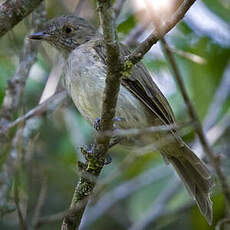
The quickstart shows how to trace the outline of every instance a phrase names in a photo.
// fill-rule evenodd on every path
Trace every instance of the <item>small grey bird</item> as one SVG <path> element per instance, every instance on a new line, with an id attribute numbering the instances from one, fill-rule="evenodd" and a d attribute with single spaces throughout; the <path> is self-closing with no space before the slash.
<path id="1" fill-rule="evenodd" d="M 65 80 L 67 90 L 77 108 L 85 119 L 93 126 L 96 118 L 100 117 L 103 93 L 106 75 L 106 52 L 103 37 L 95 28 L 84 19 L 74 16 L 62 16 L 48 21 L 44 27 L 43 31 L 29 35 L 30 39 L 42 40 L 46 41 L 59 50 L 66 60 L 65 71 Z M 120 91 L 117 105 L 116 116 L 122 118 L 121 122 L 117 123 L 117 127 L 125 129 L 134 128 L 142 128 L 152 126 L 175 124 L 174 115 L 171 108 L 166 99 L 152 79 L 144 65 L 140 62 L 134 66 L 130 77 L 122 78 Z M 165 138 L 165 143 L 156 146 L 158 150 L 174 167 L 191 195 L 195 200 L 201 212 L 209 223 L 212 224 L 212 203 L 210 199 L 210 193 L 213 186 L 213 179 L 205 163 L 201 161 L 183 141 L 174 130 L 167 132 L 155 132 L 147 135 L 143 135 L 133 138 L 125 138 L 120 144 L 133 144 L 141 146 L 151 143 L 156 143 Z M 121 44 L 120 47 L 121 55 L 125 56 L 130 53 L 127 47 Z"/>

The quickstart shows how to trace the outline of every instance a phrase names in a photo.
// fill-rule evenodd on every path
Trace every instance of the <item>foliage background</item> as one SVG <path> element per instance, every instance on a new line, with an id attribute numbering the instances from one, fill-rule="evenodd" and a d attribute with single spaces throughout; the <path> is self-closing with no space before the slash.
<path id="1" fill-rule="evenodd" d="M 166 165 L 159 154 L 155 152 L 147 152 L 135 149 L 123 149 L 118 146 L 110 151 L 114 162 L 104 167 L 99 183 L 98 189 L 87 210 L 82 229 L 106 230 L 119 229 L 192 229 L 214 229 L 214 225 L 208 226 L 175 174 L 171 167 Z M 173 50 L 190 96 L 201 119 L 204 123 L 207 131 L 211 138 L 215 138 L 220 130 L 222 132 L 213 146 L 215 152 L 221 155 L 225 175 L 229 181 L 230 151 L 230 61 L 230 2 L 225 0 L 200 1 L 196 4 L 182 22 L 166 36 Z M 28 223 L 33 219 L 39 195 L 44 190 L 45 198 L 41 213 L 41 217 L 61 212 L 68 208 L 72 196 L 73 190 L 78 178 L 76 166 L 76 162 L 81 159 L 79 146 L 93 142 L 93 131 L 83 119 L 70 100 L 55 111 L 44 116 L 31 119 L 28 127 L 32 134 L 24 156 L 24 162 L 16 172 L 19 183 L 20 204 Z M 145 57 L 143 61 L 151 72 L 154 79 L 167 97 L 175 113 L 177 121 L 183 122 L 188 121 L 187 111 L 179 91 L 176 86 L 166 60 L 158 43 Z M 35 107 L 38 103 L 53 65 L 57 64 L 57 53 L 49 45 L 43 44 L 39 49 L 38 60 L 31 69 L 26 86 L 21 109 L 14 117 L 14 119 Z M 13 75 L 19 62 L 19 55 L 23 46 L 23 42 L 31 22 L 31 16 L 28 17 L 0 40 L 0 104 L 3 99 L 7 82 Z M 127 1 L 117 21 L 119 36 L 121 41 L 126 41 L 132 30 L 140 23 L 136 15 L 141 13 L 133 6 L 134 2 Z M 72 12 L 77 4 L 76 0 L 60 0 L 58 1 L 47 1 L 47 14 L 49 18 Z M 214 224 L 223 217 L 225 209 L 224 200 L 218 182 L 213 191 L 212 198 L 214 209 Z M 96 26 L 98 26 L 95 1 L 87 0 L 83 6 L 80 16 L 87 18 Z M 0 229 L 18 229 L 18 217 L 13 207 L 13 211 L 5 215 L 0 221 Z M 196 139 L 193 128 L 189 127 L 182 130 L 185 141 L 192 145 Z M 60 228 L 61 219 L 57 217 L 57 221 L 39 226 L 43 230 Z M 11 188 L 8 194 L 9 205 L 14 206 L 14 194 L 15 178 L 9 182 Z M 137 40 L 141 41 L 145 38 L 152 28 L 150 25 Z M 140 227 L 143 223 L 147 223 L 150 216 L 152 221 L 145 227 Z M 201 152 L 196 144 L 197 152 Z M 210 118 L 215 122 L 209 123 Z"/>

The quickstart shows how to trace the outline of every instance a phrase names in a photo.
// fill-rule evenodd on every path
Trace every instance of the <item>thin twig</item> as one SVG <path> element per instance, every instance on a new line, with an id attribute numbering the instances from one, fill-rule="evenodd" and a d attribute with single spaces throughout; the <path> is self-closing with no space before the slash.
<path id="1" fill-rule="evenodd" d="M 195 127 L 203 148 L 207 155 L 212 165 L 215 170 L 219 180 L 222 187 L 223 193 L 224 194 L 227 207 L 227 215 L 229 215 L 230 209 L 230 189 L 226 179 L 222 171 L 221 166 L 219 161 L 213 152 L 207 140 L 203 130 L 197 114 L 189 97 L 183 81 L 179 70 L 174 57 L 172 53 L 165 40 L 163 38 L 162 41 L 162 46 L 168 59 L 178 85 L 180 89 L 186 105 L 190 116 L 192 120 L 196 122 L 196 127 Z"/>
<path id="2" fill-rule="evenodd" d="M 45 224 L 53 223 L 59 221 L 64 218 L 65 214 L 66 216 L 66 211 L 63 211 L 50 215 L 42 217 L 40 217 L 37 221 L 35 226 L 34 227 L 38 229 L 40 227 Z"/>
<path id="3" fill-rule="evenodd" d="M 14 198 L 17 212 L 19 220 L 20 228 L 20 230 L 26 230 L 27 228 L 23 215 L 21 209 L 20 205 L 20 201 L 18 188 L 19 184 L 18 181 L 19 179 L 17 174 L 15 177 L 14 193 Z"/>
<path id="4" fill-rule="evenodd" d="M 145 40 L 125 59 L 133 64 L 135 64 L 141 60 L 145 54 L 146 53 L 148 52 L 153 45 L 167 33 L 183 18 L 185 14 L 193 4 L 196 1 L 194 0 L 185 0 L 180 6 L 172 17 L 171 17 L 165 22 L 161 25 L 158 26 L 160 27 L 156 30 Z"/>
<path id="5" fill-rule="evenodd" d="M 35 229 L 39 229 L 35 226 L 39 226 L 38 225 L 40 214 L 42 207 L 44 204 L 47 192 L 48 186 L 48 182 L 47 184 L 48 178 L 44 176 L 43 181 L 42 179 L 41 187 L 37 202 L 35 209 L 34 214 L 32 221 L 32 225 L 34 228 Z"/>
<path id="6" fill-rule="evenodd" d="M 8 81 L 8 85 L 6 89 L 5 94 L 0 112 L 0 130 L 3 130 L 12 119 L 15 114 L 19 110 L 21 103 L 25 84 L 30 70 L 36 59 L 38 44 L 37 44 L 26 39 L 24 41 L 24 45 L 19 64 L 13 77 Z M 13 155 L 8 153 L 12 152 L 15 146 L 11 146 L 12 139 L 7 138 L 9 132 L 5 132 L 4 135 L 0 135 L 0 154 L 1 158 L 0 166 L 2 169 L 1 174 L 2 186 L 0 187 L 1 205 L 5 206 L 6 201 L 7 203 L 7 195 L 10 188 L 10 184 L 12 184 L 8 182 L 11 181 L 14 174 L 16 159 L 15 161 L 15 157 L 12 157 L 15 153 Z M 33 12 L 33 21 L 32 25 L 33 29 L 39 28 L 43 24 L 45 19 L 44 14 L 45 5 L 41 5 L 37 10 Z M 10 3 L 20 2 L 22 5 L 22 1 L 14 1 Z M 3 6 L 0 11 L 6 9 Z M 10 1 L 4 2 L 8 4 Z M 2 166 L 5 161 L 4 168 Z"/>
<path id="7" fill-rule="evenodd" d="M 188 126 L 195 125 L 195 122 L 188 121 L 190 122 L 187 122 L 179 124 L 173 124 L 166 126 L 165 125 L 153 126 L 145 128 L 137 129 L 133 128 L 127 129 L 119 129 L 112 131 L 108 131 L 104 132 L 104 135 L 113 136 L 134 136 L 146 134 L 158 132 L 166 132 L 172 130 L 179 130 Z"/>
<path id="8" fill-rule="evenodd" d="M 187 51 L 182 50 L 172 47 L 170 47 L 171 51 L 176 54 L 182 57 L 183 58 L 185 58 L 192 61 L 193 62 L 201 65 L 206 64 L 207 60 L 206 62 L 206 59 L 196 54 L 189 52 L 185 52 Z"/>
<path id="9" fill-rule="evenodd" d="M 14 114 L 17 110 L 21 102 L 24 91 L 25 84 L 32 66 L 36 62 L 37 52 L 38 46 L 39 44 L 26 38 L 25 38 L 24 42 L 24 46 L 20 60 L 19 66 L 17 67 L 16 72 L 12 78 L 8 81 L 8 85 L 6 89 L 5 94 L 0 112 L 0 129 L 6 125 L 6 124 L 12 120 Z M 39 7 L 37 11 L 34 12 L 33 17 L 33 23 L 32 27 L 33 27 L 32 31 L 40 28 L 44 22 L 44 7 Z M 4 142 L 2 144 L 0 140 L 0 152 L 3 152 L 3 148 Z"/>
<path id="10" fill-rule="evenodd" d="M 61 91 L 63 92 L 56 93 L 56 94 L 52 96 L 41 104 L 40 104 L 26 113 L 26 114 L 22 116 L 17 118 L 16 120 L 5 125 L 0 131 L 0 135 L 4 133 L 10 131 L 8 130 L 18 125 L 19 123 L 24 122 L 36 116 L 40 116 L 48 112 L 52 112 L 57 109 L 60 105 L 64 103 L 65 99 L 67 98 L 67 94 L 66 91 Z"/>
<path id="11" fill-rule="evenodd" d="M 131 31 L 128 35 L 122 42 L 128 46 L 132 48 L 138 46 L 140 43 L 138 39 L 141 37 L 150 24 L 150 21 L 148 21 L 144 23 L 146 24 L 137 24 Z M 192 62 L 196 63 L 201 64 L 201 65 L 206 63 L 206 59 L 196 54 L 182 50 L 174 48 L 175 47 L 170 47 L 173 52 L 182 57 L 192 61 Z"/>

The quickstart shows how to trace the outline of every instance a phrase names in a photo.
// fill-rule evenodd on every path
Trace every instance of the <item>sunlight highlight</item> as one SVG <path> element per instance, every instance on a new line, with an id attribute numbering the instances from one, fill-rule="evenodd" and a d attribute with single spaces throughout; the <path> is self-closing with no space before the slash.
<path id="1" fill-rule="evenodd" d="M 137 17 L 140 22 L 152 21 L 155 24 L 164 23 L 164 21 L 165 21 L 171 17 L 181 4 L 184 0 L 147 0 L 141 1 L 137 0 L 133 0 L 133 7 L 134 7 L 136 11 L 141 12 L 139 15 L 139 12 Z"/>

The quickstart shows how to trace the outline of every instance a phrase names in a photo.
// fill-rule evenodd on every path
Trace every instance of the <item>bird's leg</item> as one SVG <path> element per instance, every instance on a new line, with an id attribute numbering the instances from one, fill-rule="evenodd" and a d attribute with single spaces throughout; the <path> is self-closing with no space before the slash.
<path id="1" fill-rule="evenodd" d="M 108 164 L 112 163 L 112 158 L 110 154 L 108 153 L 107 152 L 105 159 L 104 165 L 108 165 Z"/>
<path id="2" fill-rule="evenodd" d="M 119 143 L 120 143 L 121 139 L 119 136 L 113 136 L 111 139 L 109 146 L 109 148 L 111 148 L 115 145 Z M 94 123 L 94 127 L 96 131 L 100 131 L 101 130 L 100 123 L 101 119 L 100 118 L 96 118 Z M 113 131 L 118 129 L 115 123 L 117 122 L 121 122 L 124 121 L 124 118 L 118 117 L 116 117 L 114 118 Z"/>
<path id="3" fill-rule="evenodd" d="M 101 119 L 100 118 L 96 118 L 94 122 L 94 128 L 96 131 L 100 131 L 101 130 L 100 123 Z"/>
<path id="4" fill-rule="evenodd" d="M 109 146 L 109 149 L 116 145 L 116 144 L 120 143 L 121 139 L 120 137 L 116 136 L 115 136 L 111 138 Z M 100 123 L 101 119 L 100 118 L 96 118 L 94 123 L 94 127 L 96 131 L 100 131 L 101 130 Z M 112 162 L 112 157 L 107 153 L 105 161 L 105 164 L 108 164 Z M 124 118 L 116 117 L 114 119 L 114 123 L 116 122 L 120 122 L 124 120 Z M 116 125 L 117 124 L 113 124 L 113 130 L 114 130 L 118 129 Z"/>
<path id="5" fill-rule="evenodd" d="M 94 122 L 94 127 L 96 131 L 100 131 L 101 129 L 100 124 L 101 118 L 96 118 Z M 117 128 L 116 124 L 114 123 L 124 121 L 124 118 L 119 117 L 115 117 L 114 119 L 113 130 L 116 130 Z"/>

